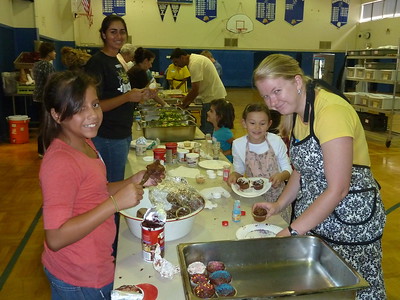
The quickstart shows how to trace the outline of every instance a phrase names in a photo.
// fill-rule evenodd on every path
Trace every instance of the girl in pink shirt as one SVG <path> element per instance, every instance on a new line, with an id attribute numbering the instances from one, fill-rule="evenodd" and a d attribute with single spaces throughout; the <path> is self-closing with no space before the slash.
<path id="1" fill-rule="evenodd" d="M 116 233 L 114 212 L 138 205 L 143 196 L 143 187 L 139 184 L 145 172 L 141 171 L 124 181 L 108 183 L 106 177 L 106 168 L 91 139 L 96 136 L 103 116 L 96 90 L 96 82 L 86 74 L 67 71 L 52 74 L 44 90 L 45 119 L 42 130 L 46 150 L 40 170 L 40 180 L 43 197 L 43 217 L 45 233 L 45 240 L 42 260 L 52 288 L 52 299 L 109 299 L 114 277 L 114 259 L 112 255 L 112 245 Z M 155 185 L 162 178 L 150 178 L 145 185 Z"/>

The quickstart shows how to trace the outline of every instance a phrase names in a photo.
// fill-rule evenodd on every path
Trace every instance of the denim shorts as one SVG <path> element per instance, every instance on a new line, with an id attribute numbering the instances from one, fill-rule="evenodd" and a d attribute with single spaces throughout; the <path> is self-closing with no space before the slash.
<path id="1" fill-rule="evenodd" d="M 111 300 L 111 291 L 113 287 L 113 282 L 99 289 L 95 288 L 81 287 L 72 285 L 65 282 L 57 278 L 53 275 L 45 268 L 44 269 L 45 273 L 50 283 L 51 287 L 52 300 Z"/>
<path id="2" fill-rule="evenodd" d="M 92 140 L 95 145 L 97 150 L 100 154 L 106 166 L 107 172 L 107 180 L 110 182 L 114 182 L 124 180 L 125 176 L 125 167 L 127 160 L 131 142 L 133 138 L 130 136 L 124 139 L 109 139 L 98 136 L 92 139 Z"/>

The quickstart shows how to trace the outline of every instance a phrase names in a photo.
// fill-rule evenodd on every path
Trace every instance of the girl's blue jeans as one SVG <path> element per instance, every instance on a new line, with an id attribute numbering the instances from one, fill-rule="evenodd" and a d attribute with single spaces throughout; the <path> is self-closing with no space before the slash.
<path id="1" fill-rule="evenodd" d="M 113 282 L 101 288 L 92 288 L 82 287 L 71 285 L 57 278 L 53 275 L 45 268 L 44 269 L 45 273 L 50 283 L 51 287 L 52 300 L 111 300 L 111 291 L 113 287 Z"/>

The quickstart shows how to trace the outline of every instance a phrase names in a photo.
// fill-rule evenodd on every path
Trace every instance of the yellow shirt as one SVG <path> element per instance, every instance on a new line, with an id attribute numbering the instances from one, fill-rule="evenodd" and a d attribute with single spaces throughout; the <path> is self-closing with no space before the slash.
<path id="1" fill-rule="evenodd" d="M 314 129 L 315 134 L 321 145 L 336 138 L 345 137 L 353 137 L 353 164 L 370 166 L 370 159 L 364 130 L 357 114 L 353 107 L 346 101 L 340 97 L 334 94 L 321 89 L 317 92 L 314 107 L 315 110 Z M 306 138 L 309 134 L 309 124 L 303 123 L 299 116 L 297 116 L 296 123 L 294 130 L 295 137 L 300 140 Z"/>
<path id="2" fill-rule="evenodd" d="M 167 81 L 172 81 L 172 89 L 176 89 L 179 84 L 181 84 L 182 80 L 190 77 L 190 73 L 186 65 L 182 68 L 178 67 L 173 64 L 170 64 L 167 70 L 166 77 Z M 183 93 L 187 93 L 187 82 L 186 82 L 180 86 L 180 90 L 181 89 Z"/>

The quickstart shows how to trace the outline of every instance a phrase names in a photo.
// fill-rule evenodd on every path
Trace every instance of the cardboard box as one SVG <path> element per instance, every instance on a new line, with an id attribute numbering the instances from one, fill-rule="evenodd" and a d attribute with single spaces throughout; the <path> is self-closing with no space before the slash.
<path id="1" fill-rule="evenodd" d="M 344 92 L 344 94 L 347 98 L 351 104 L 356 104 L 356 102 L 359 102 L 359 93 L 355 92 Z"/>
<path id="2" fill-rule="evenodd" d="M 379 78 L 380 74 L 380 70 L 370 69 L 365 69 L 365 79 L 370 80 L 377 80 Z"/>
<path id="3" fill-rule="evenodd" d="M 393 101 L 394 101 L 394 109 L 400 109 L 400 97 L 396 97 L 395 100 L 392 95 L 378 94 L 371 94 L 370 96 L 369 94 L 369 99 L 368 106 L 372 108 L 383 109 L 392 109 Z"/>
<path id="4" fill-rule="evenodd" d="M 397 75 L 396 73 L 396 70 L 381 70 L 380 73 L 380 80 L 387 81 L 395 81 L 397 79 L 399 81 L 400 79 L 400 72 L 397 72 Z M 396 75 L 398 76 L 397 77 L 396 79 Z"/>
<path id="5" fill-rule="evenodd" d="M 369 100 L 369 94 L 367 93 L 358 93 L 358 97 L 355 100 L 355 104 L 357 105 L 368 106 Z"/>
<path id="6" fill-rule="evenodd" d="M 364 79 L 365 77 L 365 68 L 363 67 L 355 67 L 355 77 L 360 79 Z"/>
<path id="7" fill-rule="evenodd" d="M 354 78 L 355 76 L 355 67 L 348 67 L 346 68 L 347 72 L 347 77 L 350 78 Z"/>

